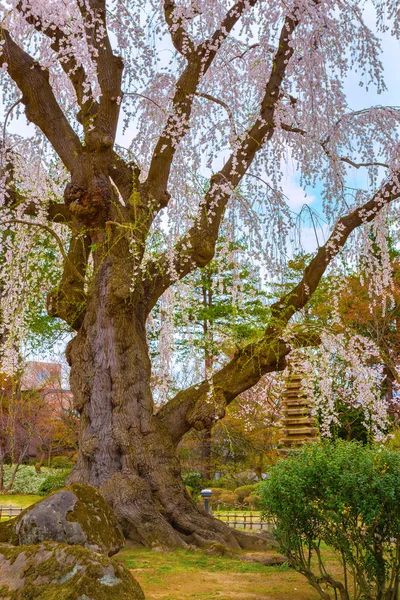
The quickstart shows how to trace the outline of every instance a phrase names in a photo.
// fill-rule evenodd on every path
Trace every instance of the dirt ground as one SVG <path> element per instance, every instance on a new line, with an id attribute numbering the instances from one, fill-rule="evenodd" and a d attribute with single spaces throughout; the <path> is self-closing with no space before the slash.
<path id="1" fill-rule="evenodd" d="M 133 574 L 142 586 L 147 600 L 280 600 L 313 600 L 319 598 L 318 594 L 313 590 L 301 576 L 293 572 L 279 573 L 271 573 L 267 567 L 264 574 L 236 573 L 211 573 L 205 572 L 196 574 L 192 574 L 188 577 L 170 575 L 165 577 L 163 582 L 158 584 L 150 583 L 143 578 L 140 573 L 134 572 Z"/>

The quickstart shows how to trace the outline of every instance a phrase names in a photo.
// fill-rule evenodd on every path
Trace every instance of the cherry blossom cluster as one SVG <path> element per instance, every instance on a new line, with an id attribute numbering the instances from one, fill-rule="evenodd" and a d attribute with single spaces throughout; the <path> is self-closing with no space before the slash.
<path id="1" fill-rule="evenodd" d="M 300 362 L 300 368 L 303 374 L 302 385 L 305 393 L 312 402 L 313 412 L 319 423 L 321 436 L 329 438 L 333 436 L 335 427 L 341 424 L 341 414 L 343 407 L 353 408 L 362 412 L 362 424 L 366 429 L 371 440 L 380 441 L 386 436 L 388 425 L 388 404 L 382 392 L 383 368 L 379 361 L 380 355 L 379 351 L 372 341 L 360 336 L 353 336 L 349 337 L 344 334 L 335 335 L 324 333 L 321 337 L 321 344 L 317 350 L 309 350 L 304 352 L 304 358 Z"/>

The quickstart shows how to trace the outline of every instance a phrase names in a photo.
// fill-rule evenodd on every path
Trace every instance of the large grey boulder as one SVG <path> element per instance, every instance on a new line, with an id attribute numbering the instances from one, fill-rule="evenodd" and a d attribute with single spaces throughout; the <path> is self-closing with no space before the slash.
<path id="1" fill-rule="evenodd" d="M 124 537 L 119 525 L 109 506 L 100 493 L 94 487 L 78 485 L 72 485 L 53 494 L 47 498 L 23 511 L 17 518 L 4 524 L 0 524 L 0 542 L 6 542 L 16 545 L 27 545 L 38 544 L 44 541 L 51 541 L 81 546 L 110 556 L 116 553 L 124 544 Z"/>
<path id="2" fill-rule="evenodd" d="M 47 542 L 36 546 L 22 546 L 0 545 L 0 600 L 144 600 L 144 595 L 139 585 L 127 569 L 110 558 L 81 547 Z"/>

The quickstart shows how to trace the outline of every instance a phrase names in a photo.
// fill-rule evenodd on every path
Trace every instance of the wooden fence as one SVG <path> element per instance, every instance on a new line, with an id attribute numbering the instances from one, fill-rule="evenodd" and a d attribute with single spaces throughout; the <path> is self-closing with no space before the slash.
<path id="1" fill-rule="evenodd" d="M 212 516 L 226 523 L 228 526 L 256 531 L 261 530 L 271 531 L 272 527 L 272 522 L 263 519 L 259 512 L 238 512 L 214 511 Z M 9 519 L 18 516 L 24 509 L 20 506 L 0 506 L 0 519 Z"/>
<path id="2" fill-rule="evenodd" d="M 24 510 L 23 507 L 19 506 L 1 506 L 0 504 L 0 519 L 5 518 L 9 519 L 17 516 Z"/>
<path id="3" fill-rule="evenodd" d="M 234 528 L 240 528 L 252 530 L 262 530 L 271 531 L 273 526 L 273 522 L 263 519 L 260 514 L 261 513 L 244 512 L 213 511 L 213 516 L 218 519 L 224 522 L 228 525 Z"/>

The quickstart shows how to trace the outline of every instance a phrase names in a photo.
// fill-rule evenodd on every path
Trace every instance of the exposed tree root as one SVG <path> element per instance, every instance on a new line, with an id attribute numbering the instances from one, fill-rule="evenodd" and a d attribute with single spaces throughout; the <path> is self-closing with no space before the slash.
<path id="1" fill-rule="evenodd" d="M 209 547 L 216 543 L 230 550 L 266 550 L 274 545 L 272 538 L 264 535 L 253 534 L 232 529 L 220 520 L 216 519 L 195 504 L 181 488 L 176 490 L 176 497 L 170 497 L 164 506 L 152 493 L 148 484 L 136 475 L 123 476 L 118 474 L 102 487 L 102 492 L 112 507 L 123 529 L 125 536 L 135 543 L 149 547 L 159 546 L 168 548 L 185 547 L 192 545 L 200 547 Z"/>

